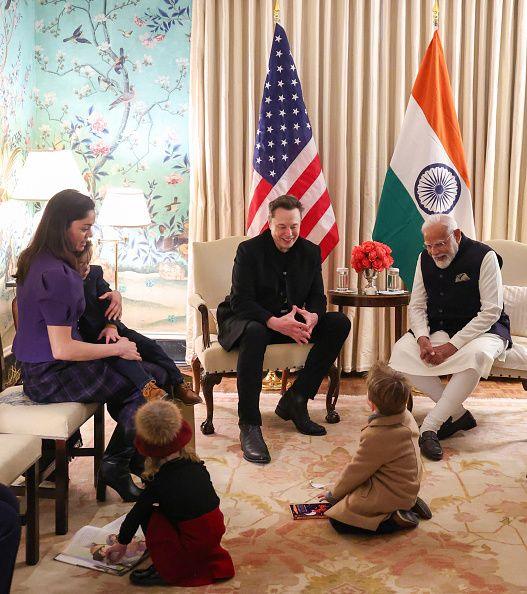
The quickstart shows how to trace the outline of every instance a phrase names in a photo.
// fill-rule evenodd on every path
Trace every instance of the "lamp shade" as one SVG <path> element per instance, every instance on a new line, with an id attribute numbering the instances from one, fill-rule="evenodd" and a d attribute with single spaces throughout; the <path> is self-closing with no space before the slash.
<path id="1" fill-rule="evenodd" d="M 145 197 L 142 191 L 136 188 L 117 187 L 108 189 L 102 203 L 97 220 L 98 225 L 104 226 L 123 227 L 144 227 L 150 225 L 151 221 Z"/>
<path id="2" fill-rule="evenodd" d="M 74 189 L 88 195 L 88 188 L 71 151 L 72 150 L 37 150 L 29 152 L 18 177 L 18 181 L 11 195 L 14 199 L 36 201 L 47 201 L 58 192 L 67 189 Z"/>

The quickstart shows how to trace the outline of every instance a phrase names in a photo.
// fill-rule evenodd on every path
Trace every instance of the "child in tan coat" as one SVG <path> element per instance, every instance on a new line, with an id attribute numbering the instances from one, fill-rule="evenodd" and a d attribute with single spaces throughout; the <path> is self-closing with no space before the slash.
<path id="1" fill-rule="evenodd" d="M 412 415 L 406 408 L 411 388 L 402 374 L 395 371 L 383 363 L 378 363 L 369 371 L 367 384 L 369 404 L 373 413 L 369 418 L 368 424 L 362 429 L 359 446 L 351 462 L 344 470 L 332 490 L 322 496 L 333 504 L 326 514 L 335 530 L 342 533 L 355 532 L 373 534 L 383 534 L 409 528 L 416 528 L 420 517 L 428 520 L 431 516 L 430 508 L 418 497 L 422 468 L 418 443 L 419 433 L 418 427 Z"/>

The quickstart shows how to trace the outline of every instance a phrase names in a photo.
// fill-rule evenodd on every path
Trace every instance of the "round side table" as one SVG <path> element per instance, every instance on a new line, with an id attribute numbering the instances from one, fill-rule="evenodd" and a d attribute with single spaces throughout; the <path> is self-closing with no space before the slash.
<path id="1" fill-rule="evenodd" d="M 395 308 L 395 341 L 399 340 L 403 334 L 403 308 L 409 305 L 411 293 L 407 291 L 403 293 L 397 293 L 392 295 L 386 294 L 368 295 L 350 291 L 343 291 L 329 290 L 329 304 L 337 305 L 339 312 L 343 312 L 345 307 Z M 336 421 L 328 412 L 328 416 L 332 419 L 327 418 L 328 422 L 337 422 L 340 420 L 338 414 L 334 409 L 338 398 L 340 385 L 340 380 L 342 369 L 342 351 L 337 358 L 337 381 L 336 388 L 333 394 L 332 410 L 336 417 Z M 408 406 L 411 411 L 412 402 L 408 402 Z"/>

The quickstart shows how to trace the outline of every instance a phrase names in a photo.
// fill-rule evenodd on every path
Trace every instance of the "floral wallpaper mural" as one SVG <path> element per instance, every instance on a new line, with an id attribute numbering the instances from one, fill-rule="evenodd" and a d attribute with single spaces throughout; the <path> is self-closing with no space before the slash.
<path id="1" fill-rule="evenodd" d="M 9 200 L 9 192 L 26 149 L 30 144 L 30 139 L 33 109 L 30 93 L 34 81 L 33 58 L 35 5 L 33 0 L 17 0 L 2 3 L 0 10 L 0 335 L 4 346 L 10 345 L 14 332 L 11 313 L 11 301 L 14 296 L 14 290 L 6 287 L 6 281 L 14 268 L 16 256 L 25 245 L 31 233 L 34 207 L 30 204 Z"/>
<path id="2" fill-rule="evenodd" d="M 184 333 L 185 317 L 188 240 L 188 187 L 189 175 L 187 119 L 191 12 L 191 0 L 40 0 L 35 13 L 34 67 L 36 80 L 32 95 L 35 107 L 35 120 L 32 143 L 35 148 L 71 147 L 92 193 L 99 204 L 109 186 L 128 186 L 141 189 L 146 197 L 152 223 L 147 229 L 113 229 L 113 236 L 126 237 L 127 241 L 119 244 L 119 287 L 125 299 L 123 319 L 126 323 L 146 331 L 164 333 Z M 113 243 L 102 243 L 99 259 L 107 270 L 109 282 L 113 277 Z"/>

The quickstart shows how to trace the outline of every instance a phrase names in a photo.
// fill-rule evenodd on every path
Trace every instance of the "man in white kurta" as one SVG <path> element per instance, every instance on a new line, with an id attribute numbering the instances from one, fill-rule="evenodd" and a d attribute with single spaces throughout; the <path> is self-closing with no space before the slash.
<path id="1" fill-rule="evenodd" d="M 404 373 L 413 385 L 437 403 L 422 422 L 419 443 L 423 455 L 432 460 L 440 460 L 443 454 L 440 440 L 449 437 L 459 430 L 469 430 L 476 426 L 476 420 L 462 404 L 478 384 L 480 377 L 487 377 L 495 359 L 504 356 L 505 349 L 511 344 L 508 318 L 503 310 L 503 295 L 499 256 L 486 245 L 466 238 L 457 227 L 456 221 L 449 215 L 433 215 L 423 225 L 425 249 L 418 259 L 409 309 L 410 331 L 396 343 L 390 361 L 391 367 Z M 452 374 L 450 381 L 445 385 L 441 382 L 440 376 Z"/>

